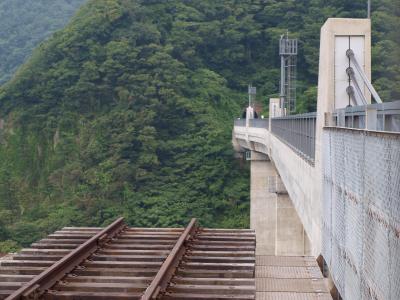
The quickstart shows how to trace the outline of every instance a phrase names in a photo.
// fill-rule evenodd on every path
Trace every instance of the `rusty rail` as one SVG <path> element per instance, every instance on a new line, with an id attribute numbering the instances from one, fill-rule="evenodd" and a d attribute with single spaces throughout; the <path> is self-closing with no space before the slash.
<path id="1" fill-rule="evenodd" d="M 141 300 L 146 300 L 155 299 L 161 294 L 165 293 L 171 279 L 174 275 L 179 264 L 185 253 L 187 249 L 187 243 L 190 239 L 194 237 L 198 228 L 197 221 L 194 217 L 179 238 L 175 245 L 166 259 L 162 265 L 160 269 L 151 283 L 141 298 Z"/>
<path id="2" fill-rule="evenodd" d="M 123 223 L 124 218 L 118 218 L 118 219 L 68 254 L 45 270 L 6 298 L 6 300 L 35 299 L 39 298 L 44 293 L 65 276 L 96 251 L 99 247 L 122 231 L 126 225 Z"/>
<path id="3" fill-rule="evenodd" d="M 137 300 L 146 299 L 172 300 L 215 299 L 255 300 L 254 274 L 255 254 L 255 234 L 252 230 L 198 228 L 194 218 L 185 228 L 153 228 L 125 227 L 121 218 L 108 229 L 85 227 L 65 227 L 13 255 L 0 261 L 0 300 L 9 299 L 48 299 L 57 300 L 80 299 L 84 300 L 127 299 Z"/>

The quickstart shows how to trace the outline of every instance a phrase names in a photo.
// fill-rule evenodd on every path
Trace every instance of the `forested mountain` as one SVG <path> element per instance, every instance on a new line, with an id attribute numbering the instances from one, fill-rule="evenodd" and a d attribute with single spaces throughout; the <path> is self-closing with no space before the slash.
<path id="1" fill-rule="evenodd" d="M 77 9 L 85 0 L 0 0 L 0 85 L 8 80 L 14 73 L 17 68 L 29 57 L 36 46 L 55 31 L 65 26 L 65 25 Z"/>
<path id="2" fill-rule="evenodd" d="M 287 31 L 300 39 L 299 72 L 299 111 L 313 110 L 315 105 L 320 27 L 328 17 L 365 17 L 365 1 L 348 1 L 304 0 L 300 1 L 176 0 L 91 0 L 80 9 L 68 26 L 36 49 L 32 57 L 18 72 L 14 78 L 0 89 L 1 138 L 0 155 L 0 238 L 3 250 L 33 242 L 45 233 L 65 225 L 102 225 L 119 215 L 124 215 L 131 225 L 177 226 L 186 223 L 190 217 L 198 217 L 203 225 L 241 227 L 248 226 L 249 210 L 248 170 L 234 160 L 230 142 L 233 117 L 238 115 L 246 102 L 244 93 L 249 82 L 256 86 L 262 102 L 278 92 L 279 73 L 278 38 Z M 399 6 L 392 0 L 383 0 L 374 10 L 374 57 L 379 65 L 374 67 L 377 87 L 385 99 L 399 96 L 399 63 L 394 56 L 399 48 L 399 36 L 391 30 L 399 21 Z"/>

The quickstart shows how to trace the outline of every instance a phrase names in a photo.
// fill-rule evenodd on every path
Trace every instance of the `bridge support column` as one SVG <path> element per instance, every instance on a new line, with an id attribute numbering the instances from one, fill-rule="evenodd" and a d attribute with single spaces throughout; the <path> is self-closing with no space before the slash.
<path id="1" fill-rule="evenodd" d="M 290 198 L 280 180 L 274 165 L 266 155 L 252 151 L 251 156 L 251 176 L 250 189 L 251 207 L 250 218 L 251 228 L 255 230 L 257 238 L 256 255 L 306 255 L 310 253 L 310 243 Z"/>
<path id="2" fill-rule="evenodd" d="M 275 255 L 276 227 L 276 215 L 277 197 L 275 193 L 269 193 L 267 187 L 268 177 L 276 175 L 276 171 L 272 163 L 267 156 L 256 152 L 252 152 L 251 167 L 250 193 L 251 205 L 250 219 L 251 229 L 254 229 L 256 233 L 256 255 Z"/>
<path id="3" fill-rule="evenodd" d="M 288 194 L 277 194 L 277 223 L 276 230 L 277 228 L 276 243 L 276 255 L 285 255 L 289 256 L 296 255 L 311 255 L 311 246 L 300 219 L 296 211 Z"/>

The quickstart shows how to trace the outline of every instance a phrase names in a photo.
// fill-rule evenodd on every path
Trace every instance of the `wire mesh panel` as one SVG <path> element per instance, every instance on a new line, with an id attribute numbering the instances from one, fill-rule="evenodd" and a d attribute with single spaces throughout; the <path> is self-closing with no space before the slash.
<path id="1" fill-rule="evenodd" d="M 332 173 L 331 163 L 327 163 L 323 171 L 323 197 L 322 224 L 322 235 L 325 237 L 322 241 L 322 251 L 324 254 L 324 258 L 327 264 L 331 266 L 332 248 L 332 233 L 331 229 L 332 225 L 332 180 L 331 171 Z M 323 145 L 328 145 L 322 153 L 323 157 L 322 156 L 323 161 L 331 161 L 331 144 L 330 139 L 332 138 L 328 135 L 323 135 Z"/>
<path id="2" fill-rule="evenodd" d="M 340 128 L 325 128 L 323 135 L 323 172 L 324 180 L 323 193 L 324 197 L 322 218 L 323 230 L 322 252 L 331 272 L 336 286 L 344 299 L 357 300 L 371 299 L 394 300 L 400 299 L 400 135 L 396 133 L 382 133 Z"/>

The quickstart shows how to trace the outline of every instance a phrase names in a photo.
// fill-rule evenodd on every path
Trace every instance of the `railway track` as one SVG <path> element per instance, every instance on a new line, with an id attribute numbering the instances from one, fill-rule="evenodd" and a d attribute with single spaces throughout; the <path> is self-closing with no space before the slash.
<path id="1" fill-rule="evenodd" d="M 255 261 L 255 235 L 252 230 L 205 229 L 198 226 L 195 218 L 184 228 L 128 228 L 121 217 L 106 228 L 91 228 L 67 227 L 50 235 L 13 256 L 0 261 L 0 299 L 14 300 L 19 299 L 203 299 L 255 299 L 255 283 L 254 279 Z"/>

